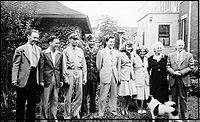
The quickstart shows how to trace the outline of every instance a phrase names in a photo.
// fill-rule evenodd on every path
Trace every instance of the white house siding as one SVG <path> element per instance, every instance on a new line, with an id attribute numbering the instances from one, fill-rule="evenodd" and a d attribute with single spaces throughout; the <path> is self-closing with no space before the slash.
<path id="1" fill-rule="evenodd" d="M 163 53 L 166 54 L 167 54 L 174 51 L 175 50 L 174 46 L 175 42 L 178 38 L 178 24 L 179 14 L 177 10 L 178 10 L 177 7 L 179 6 L 175 6 L 175 2 L 173 0 L 171 3 L 168 1 L 170 4 L 170 9 L 169 9 L 166 11 L 161 7 L 165 6 L 165 2 L 163 1 L 148 1 L 150 2 L 146 2 L 138 11 L 138 18 L 137 35 L 137 39 L 140 45 L 143 45 L 143 32 L 145 32 L 145 40 L 144 45 L 148 47 L 150 52 L 149 53 L 150 56 L 153 53 L 151 47 L 157 40 L 158 42 L 158 30 L 159 24 L 170 24 L 170 46 L 164 46 Z"/>
<path id="2" fill-rule="evenodd" d="M 149 29 L 149 42 L 147 46 L 149 47 L 154 44 L 157 40 L 158 42 L 158 29 L 159 25 L 165 24 L 169 24 L 170 26 L 170 46 L 165 46 L 162 53 L 167 54 L 175 50 L 174 47 L 175 42 L 178 38 L 178 23 L 179 15 L 178 13 L 168 14 L 169 13 L 162 14 L 158 14 L 154 13 L 156 14 L 149 14 L 149 16 L 152 16 L 152 21 L 148 23 L 150 24 L 148 31 Z"/>

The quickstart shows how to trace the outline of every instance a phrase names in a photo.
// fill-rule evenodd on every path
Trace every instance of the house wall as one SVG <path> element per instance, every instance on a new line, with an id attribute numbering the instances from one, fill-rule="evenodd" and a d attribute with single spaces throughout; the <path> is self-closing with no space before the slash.
<path id="1" fill-rule="evenodd" d="M 141 46 L 143 44 L 148 47 L 150 51 L 149 54 L 150 56 L 153 52 L 151 48 L 151 47 L 157 40 L 158 42 L 158 30 L 159 24 L 169 24 L 170 26 L 170 46 L 164 46 L 163 53 L 166 54 L 170 53 L 176 50 L 174 46 L 175 42 L 178 38 L 179 26 L 178 22 L 179 18 L 179 2 L 177 1 L 147 1 L 138 11 L 138 17 L 137 36 L 137 40 Z M 144 42 L 142 41 L 145 40 Z"/>
<path id="2" fill-rule="evenodd" d="M 200 3 L 197 1 L 191 1 L 191 20 L 190 29 L 189 28 L 189 18 L 190 14 L 189 9 L 190 2 L 188 1 L 184 1 L 180 3 L 180 11 L 179 20 L 183 20 L 181 19 L 185 18 L 186 20 L 186 37 L 188 37 L 184 40 L 185 42 L 185 49 L 193 54 L 194 58 L 197 59 L 198 59 L 198 50 L 200 47 L 198 43 L 199 43 L 198 39 L 198 35 L 199 33 L 200 35 L 200 31 L 198 34 L 198 23 L 199 23 L 198 16 L 199 16 L 198 13 L 198 5 L 200 5 Z M 181 21 L 180 21 L 179 26 L 179 38 L 182 39 L 182 25 Z M 190 50 L 188 50 L 188 38 L 190 38 Z M 189 36 L 189 31 L 190 31 L 190 35 Z"/>
<path id="3" fill-rule="evenodd" d="M 138 23 L 137 35 L 137 39 L 140 45 L 143 45 L 143 32 L 145 32 L 145 40 L 144 45 L 148 47 L 150 52 L 149 53 L 150 56 L 153 53 L 151 47 L 157 40 L 158 42 L 158 28 L 160 24 L 169 24 L 170 26 L 170 46 L 165 46 L 162 53 L 167 54 L 174 51 L 175 50 L 174 46 L 175 42 L 178 38 L 178 20 L 179 16 L 178 13 L 158 13 L 151 13 L 153 14 L 149 14 Z M 152 19 L 151 21 L 149 20 Z"/>
<path id="4" fill-rule="evenodd" d="M 199 21 L 198 18 L 199 16 L 198 11 L 198 7 L 200 4 L 200 2 L 196 1 L 192 1 L 191 12 L 191 30 L 190 43 L 191 41 L 190 46 L 190 51 L 193 55 L 196 60 L 200 59 L 199 58 L 198 56 L 199 52 L 198 49 L 200 49 L 199 39 L 198 35 L 200 35 L 200 31 L 198 31 L 198 25 Z M 199 27 L 200 29 L 200 24 Z"/>

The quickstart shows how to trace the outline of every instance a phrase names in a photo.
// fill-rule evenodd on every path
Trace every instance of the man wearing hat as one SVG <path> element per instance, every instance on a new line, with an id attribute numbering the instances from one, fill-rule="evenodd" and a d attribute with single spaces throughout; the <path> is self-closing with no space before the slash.
<path id="1" fill-rule="evenodd" d="M 85 84 L 87 81 L 87 68 L 85 59 L 83 51 L 81 48 L 77 47 L 79 40 L 79 36 L 75 33 L 74 32 L 70 34 L 68 38 L 70 43 L 68 47 L 67 48 L 63 50 L 63 74 L 65 79 L 64 81 L 66 88 L 65 86 L 64 100 L 65 104 L 64 111 L 64 119 L 71 119 L 71 117 L 75 117 L 79 119 L 80 117 L 79 112 L 81 107 L 82 99 L 82 84 Z"/>
<path id="2" fill-rule="evenodd" d="M 88 46 L 85 46 L 87 47 L 82 50 L 84 50 L 84 54 L 86 59 L 87 67 L 87 82 L 84 86 L 83 84 L 83 99 L 81 109 L 81 116 L 83 120 L 88 114 L 88 109 L 91 114 L 92 114 L 96 112 L 96 102 L 95 100 L 96 96 L 97 86 L 99 83 L 99 72 L 97 71 L 96 64 L 96 56 L 98 52 L 98 50 L 95 45 L 95 37 L 91 34 L 87 36 L 87 40 Z M 89 104 L 89 109 L 88 107 L 88 103 L 87 101 L 88 95 L 90 99 Z"/>

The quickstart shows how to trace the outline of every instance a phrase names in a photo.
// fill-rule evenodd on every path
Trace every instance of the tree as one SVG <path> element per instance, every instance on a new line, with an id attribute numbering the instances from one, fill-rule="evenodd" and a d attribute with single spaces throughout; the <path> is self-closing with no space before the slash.
<path id="1" fill-rule="evenodd" d="M 13 55 L 16 48 L 21 45 L 27 42 L 27 39 L 25 35 L 26 30 L 32 27 L 34 20 L 31 16 L 32 13 L 28 13 L 27 14 L 26 9 L 30 7 L 29 5 L 29 1 L 1 1 L 1 110 L 4 110 L 10 108 L 15 107 L 13 98 L 15 94 L 13 94 L 13 88 L 11 84 L 11 67 Z"/>
<path id="2" fill-rule="evenodd" d="M 117 24 L 117 20 L 114 19 L 114 18 L 107 15 L 101 15 L 100 19 L 96 20 L 100 22 L 97 26 L 97 28 L 98 28 L 100 32 L 97 38 L 99 41 L 100 42 L 103 44 L 105 43 L 104 40 L 105 42 L 104 37 L 107 35 L 111 35 L 111 34 L 115 36 L 116 40 L 115 44 L 115 48 L 117 48 L 118 50 L 119 44 L 119 36 L 117 32 L 117 28 L 118 28 Z"/>

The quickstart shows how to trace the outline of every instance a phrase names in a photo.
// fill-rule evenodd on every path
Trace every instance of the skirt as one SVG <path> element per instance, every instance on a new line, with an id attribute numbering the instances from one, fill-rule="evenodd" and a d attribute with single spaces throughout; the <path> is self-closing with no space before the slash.
<path id="1" fill-rule="evenodd" d="M 150 94 L 150 90 L 149 86 L 145 84 L 144 86 L 138 86 L 136 87 L 137 91 L 137 94 L 136 99 L 140 100 L 144 100 L 148 99 L 148 98 Z"/>
<path id="2" fill-rule="evenodd" d="M 135 82 L 136 81 L 132 80 L 126 81 L 125 80 L 121 81 L 121 82 L 118 86 L 118 95 L 121 96 L 128 96 L 137 95 L 137 92 Z"/>

